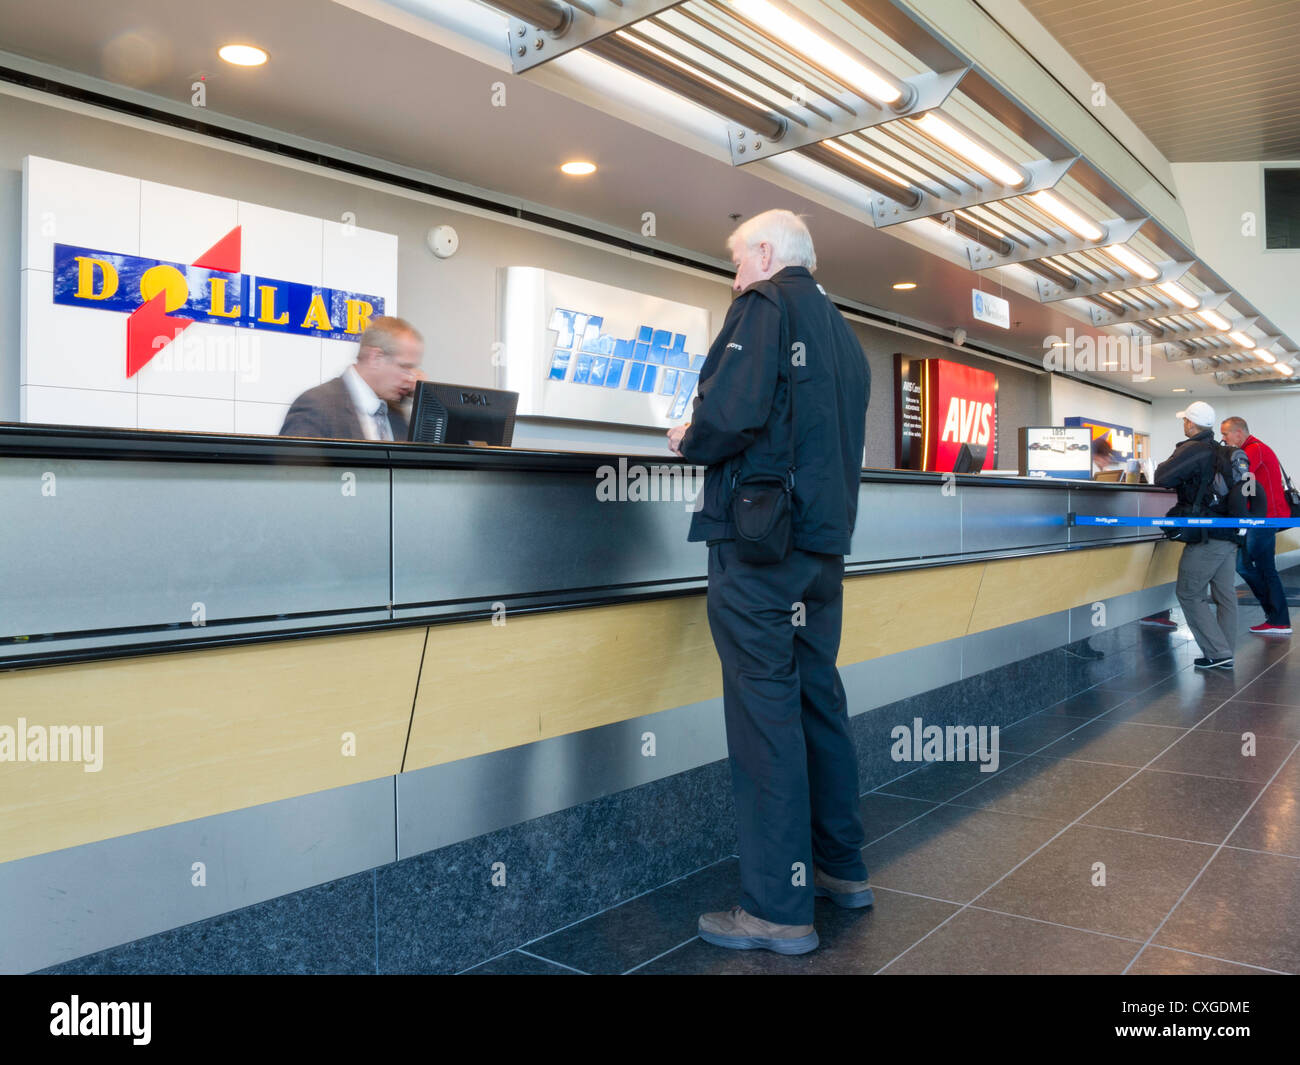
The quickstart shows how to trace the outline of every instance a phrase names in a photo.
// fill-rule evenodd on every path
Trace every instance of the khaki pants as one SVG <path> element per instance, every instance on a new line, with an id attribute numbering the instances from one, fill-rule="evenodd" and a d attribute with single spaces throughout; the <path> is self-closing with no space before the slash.
<path id="1" fill-rule="evenodd" d="M 1235 588 L 1237 544 L 1226 540 L 1209 539 L 1203 544 L 1185 544 L 1178 568 L 1176 594 L 1190 628 L 1204 656 L 1214 660 L 1232 656 L 1237 628 L 1237 598 Z M 1206 594 L 1207 586 L 1218 613 L 1212 610 Z"/>

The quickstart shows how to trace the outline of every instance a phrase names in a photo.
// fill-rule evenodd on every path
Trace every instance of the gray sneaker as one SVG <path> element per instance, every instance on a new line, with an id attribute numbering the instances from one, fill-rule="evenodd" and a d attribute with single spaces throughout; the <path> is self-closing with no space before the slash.
<path id="1" fill-rule="evenodd" d="M 851 881 L 832 877 L 815 866 L 814 878 L 815 896 L 829 898 L 838 906 L 845 908 L 861 908 L 874 906 L 874 897 L 867 881 Z"/>
<path id="2" fill-rule="evenodd" d="M 698 924 L 698 933 L 706 942 L 732 949 L 767 949 L 783 955 L 803 954 L 816 948 L 820 942 L 813 925 L 784 925 L 772 923 L 756 917 L 737 906 L 731 910 L 701 915 Z"/>

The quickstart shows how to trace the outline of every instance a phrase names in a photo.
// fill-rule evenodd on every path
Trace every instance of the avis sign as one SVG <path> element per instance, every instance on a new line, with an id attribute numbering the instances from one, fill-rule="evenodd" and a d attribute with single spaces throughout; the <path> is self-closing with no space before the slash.
<path id="1" fill-rule="evenodd" d="M 896 397 L 896 464 L 897 468 L 936 471 L 952 471 L 962 444 L 985 448 L 982 469 L 996 469 L 997 429 L 997 379 L 995 374 L 941 359 L 915 359 L 898 353 L 895 357 Z"/>

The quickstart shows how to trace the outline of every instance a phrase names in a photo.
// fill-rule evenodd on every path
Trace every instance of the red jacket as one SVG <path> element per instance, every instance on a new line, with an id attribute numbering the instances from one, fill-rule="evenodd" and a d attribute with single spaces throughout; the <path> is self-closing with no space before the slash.
<path id="1" fill-rule="evenodd" d="M 1250 461 L 1250 468 L 1258 483 L 1265 491 L 1267 503 L 1267 518 L 1291 518 L 1290 508 L 1286 498 L 1280 463 L 1272 449 L 1252 435 L 1248 437 L 1242 446 Z"/>

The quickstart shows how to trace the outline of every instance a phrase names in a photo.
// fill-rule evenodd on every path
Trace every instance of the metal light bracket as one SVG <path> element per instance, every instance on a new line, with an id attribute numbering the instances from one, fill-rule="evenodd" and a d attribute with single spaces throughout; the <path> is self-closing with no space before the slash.
<path id="1" fill-rule="evenodd" d="M 1113 325 L 1144 321 L 1172 315 L 1191 314 L 1198 310 L 1214 309 L 1231 297 L 1231 293 L 1205 293 L 1196 309 L 1175 308 L 1133 310 L 1119 313 L 1110 312 L 1090 303 L 1087 308 L 1093 326 Z M 1144 285 L 1127 287 L 1147 287 Z"/>
<path id="2" fill-rule="evenodd" d="M 1243 331 L 1251 327 L 1259 320 L 1259 316 L 1252 316 L 1231 321 L 1231 330 L 1222 330 L 1211 327 L 1196 330 L 1182 331 L 1163 331 L 1158 335 L 1152 337 L 1152 345 L 1160 345 L 1173 346 L 1185 341 L 1223 336 L 1232 331 Z M 1186 312 L 1190 314 L 1195 312 Z"/>
<path id="3" fill-rule="evenodd" d="M 1100 241 L 1091 241 L 1071 235 L 1063 240 L 1048 240 L 1045 247 L 1016 247 L 1010 254 L 1004 255 L 977 243 L 971 242 L 967 249 L 971 270 L 982 270 L 1059 255 L 1090 250 L 1118 243 L 1125 243 L 1138 233 L 1148 218 L 1128 219 L 1112 218 L 1098 223 L 1106 232 Z"/>
<path id="4" fill-rule="evenodd" d="M 982 176 L 973 179 L 977 185 L 971 193 L 961 196 L 935 196 L 924 192 L 918 205 L 910 209 L 880 194 L 871 196 L 870 206 L 875 226 L 882 228 L 918 219 L 938 216 L 960 209 L 1022 196 L 1053 187 L 1062 179 L 1079 157 L 1074 156 L 1066 159 L 1056 160 L 1038 159 L 1022 165 L 1022 169 L 1027 172 L 1028 179 L 1024 185 L 1014 188 L 996 183 Z"/>
<path id="5" fill-rule="evenodd" d="M 554 32 L 549 32 L 519 18 L 511 17 L 508 24 L 508 46 L 513 72 L 518 75 L 627 26 L 675 6 L 683 0 L 569 0 L 568 7 L 572 14 L 567 23 Z"/>
<path id="6" fill-rule="evenodd" d="M 743 127 L 732 125 L 728 131 L 733 166 L 742 166 L 787 151 L 878 126 L 904 117 L 917 115 L 940 106 L 957 86 L 970 68 L 961 68 L 944 73 L 926 72 L 904 79 L 903 108 L 883 107 L 859 97 L 853 99 L 848 117 L 835 121 L 826 121 L 802 106 L 793 96 L 784 106 L 789 110 L 800 112 L 798 124 L 792 123 L 779 141 L 773 141 Z"/>
<path id="7" fill-rule="evenodd" d="M 1160 270 L 1159 277 L 1149 281 L 1138 278 L 1137 284 L 1131 281 L 1118 282 L 1114 281 L 1107 281 L 1090 284 L 1079 284 L 1074 290 L 1069 290 L 1044 278 L 1038 278 L 1037 283 L 1040 302 L 1051 302 L 1074 297 L 1083 297 L 1160 284 L 1178 279 L 1194 265 L 1194 261 L 1165 261 L 1155 264 Z"/>

